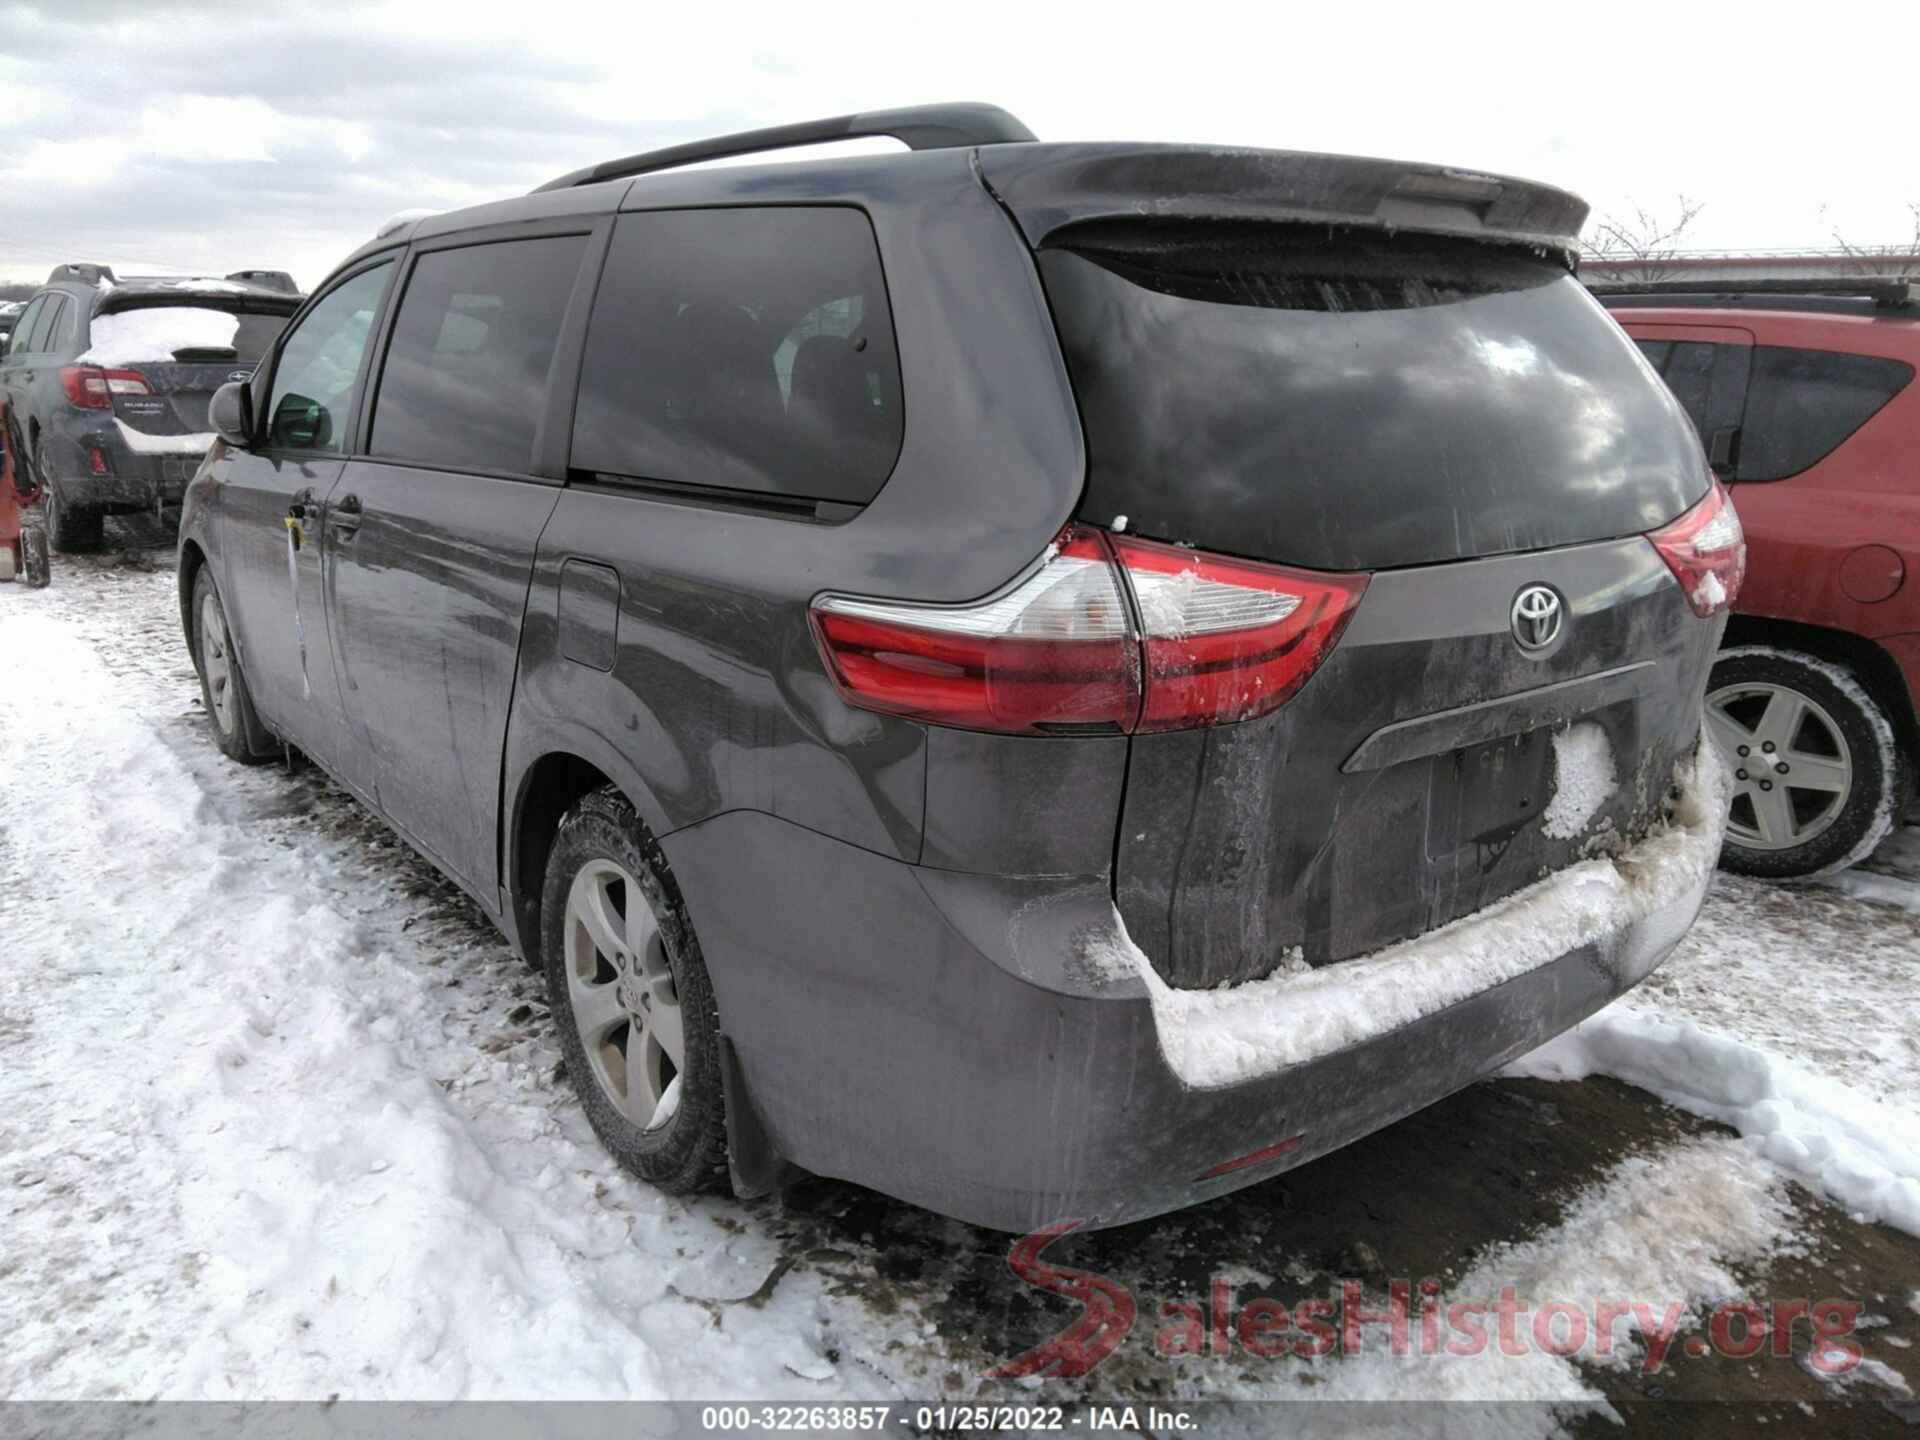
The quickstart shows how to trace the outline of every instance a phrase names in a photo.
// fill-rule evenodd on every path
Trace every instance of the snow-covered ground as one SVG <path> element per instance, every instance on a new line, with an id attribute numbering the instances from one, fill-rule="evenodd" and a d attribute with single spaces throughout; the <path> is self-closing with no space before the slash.
<path id="1" fill-rule="evenodd" d="M 205 738 L 164 549 L 64 563 L 47 592 L 0 585 L 0 1327 L 0 1397 L 356 1397 L 606 1396 L 823 1400 L 1086 1395 L 1538 1398 L 1570 1407 L 1500 1412 L 1515 1429 L 1550 1430 L 1616 1391 L 1647 1345 L 1623 1318 L 1617 1358 L 1337 1356 L 1254 1362 L 1155 1354 L 1159 1304 L 1219 1273 L 1247 1292 L 1319 1286 L 1328 1275 L 1439 1274 L 1452 1295 L 1674 1302 L 1688 1318 L 1806 1269 L 1877 1316 L 1850 1399 L 1920 1386 L 1920 1241 L 1920 1169 L 1920 844 L 1903 831 L 1871 866 L 1822 888 L 1788 889 L 1721 878 L 1692 937 L 1638 992 L 1521 1067 L 1538 1076 L 1613 1075 L 1731 1128 L 1708 1126 L 1604 1081 L 1497 1081 L 1292 1175 L 1182 1215 L 1056 1243 L 1048 1258 L 1112 1272 L 1139 1298 L 1138 1327 L 1106 1366 L 1073 1385 L 980 1378 L 1075 1317 L 1076 1307 L 1006 1273 L 1006 1241 L 828 1181 L 757 1203 L 670 1201 L 623 1174 L 600 1151 L 563 1077 L 539 984 L 460 896 L 312 771 L 231 766 Z M 1779 1360 L 1764 1395 L 1841 1394 Z M 1817 1270 L 1839 1248 L 1902 1271 Z M 1411 1188 L 1396 1166 L 1439 1154 Z"/>

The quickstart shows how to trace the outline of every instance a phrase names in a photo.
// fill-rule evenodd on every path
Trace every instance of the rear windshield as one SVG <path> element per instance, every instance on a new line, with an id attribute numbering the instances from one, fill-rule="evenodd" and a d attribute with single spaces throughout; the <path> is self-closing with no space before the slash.
<path id="1" fill-rule="evenodd" d="M 118 308 L 92 317 L 85 360 L 98 366 L 169 360 L 254 365 L 264 356 L 287 325 L 292 311 L 269 312 L 196 297 L 196 303 L 170 303 Z"/>
<path id="2" fill-rule="evenodd" d="M 1387 568 L 1576 543 L 1649 530 L 1676 516 L 1704 493 L 1707 479 L 1690 426 L 1631 343 L 1565 269 L 1531 254 L 1479 243 L 1294 226 L 1134 226 L 1080 227 L 1039 260 L 1085 425 L 1090 469 L 1081 518 L 1212 549 L 1322 568 Z"/>

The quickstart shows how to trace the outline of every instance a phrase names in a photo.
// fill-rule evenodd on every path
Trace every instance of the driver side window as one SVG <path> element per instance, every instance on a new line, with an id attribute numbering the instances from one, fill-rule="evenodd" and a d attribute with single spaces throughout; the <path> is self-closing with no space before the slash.
<path id="1" fill-rule="evenodd" d="M 391 269 L 388 260 L 350 277 L 318 301 L 286 338 L 275 370 L 268 408 L 267 448 L 341 453 L 345 448 L 360 365 Z"/>

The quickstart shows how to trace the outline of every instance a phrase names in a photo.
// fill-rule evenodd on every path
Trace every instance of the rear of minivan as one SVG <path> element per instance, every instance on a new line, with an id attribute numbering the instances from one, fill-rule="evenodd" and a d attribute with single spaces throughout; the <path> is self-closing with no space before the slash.
<path id="1" fill-rule="evenodd" d="M 975 600 L 942 597 L 914 534 L 890 565 L 819 566 L 807 624 L 838 706 L 801 691 L 806 742 L 846 756 L 923 746 L 922 840 L 904 862 L 831 841 L 831 819 L 775 830 L 734 811 L 664 838 L 706 954 L 754 1128 L 779 1155 L 979 1223 L 1019 1230 L 1068 1216 L 1106 1225 L 1192 1203 L 1326 1152 L 1474 1080 L 1581 1019 L 1644 977 L 1692 923 L 1718 851 L 1725 803 L 1719 766 L 1699 748 L 1701 691 L 1745 557 L 1737 520 L 1667 391 L 1570 273 L 1580 202 L 1526 183 L 1380 162 L 1165 147 L 1013 145 L 980 148 L 969 163 L 1017 237 L 1075 413 L 1083 466 L 1066 524 L 1023 532 L 1026 561 Z M 914 376 L 916 341 L 901 322 L 909 443 L 896 475 L 862 511 L 833 517 L 849 536 L 910 520 L 914 410 L 946 399 Z M 896 312 L 938 242 L 880 217 L 880 253 Z M 959 330 L 989 302 L 957 285 L 939 296 Z M 1012 473 L 999 481 L 1009 514 L 1024 513 Z M 727 897 L 751 875 L 752 906 Z"/>
<path id="2" fill-rule="evenodd" d="M 240 417 L 188 495 L 182 605 L 226 605 L 262 723 L 343 772 L 546 967 L 573 1079 L 612 1153 L 681 1190 L 712 1181 L 719 1126 L 736 1190 L 770 1188 L 791 1164 L 1002 1230 L 1121 1222 L 1193 1203 L 1326 1153 L 1475 1080 L 1595 1011 L 1650 972 L 1690 926 L 1713 871 L 1726 811 L 1725 776 L 1700 739 L 1701 692 L 1746 556 L 1738 522 L 1671 395 L 1570 273 L 1581 202 L 1524 182 L 1389 162 L 1245 150 L 948 142 L 909 153 L 778 166 L 580 172 L 525 198 L 409 223 L 351 259 L 299 324 L 387 267 L 340 377 L 327 492 Z M 304 679 L 308 637 L 325 637 L 345 719 L 328 731 Z"/>

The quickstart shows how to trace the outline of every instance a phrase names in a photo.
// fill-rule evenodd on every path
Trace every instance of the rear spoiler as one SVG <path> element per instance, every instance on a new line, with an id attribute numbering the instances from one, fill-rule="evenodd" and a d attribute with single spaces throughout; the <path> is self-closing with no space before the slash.
<path id="1" fill-rule="evenodd" d="M 1115 144 L 1028 144 L 987 147 L 976 152 L 983 179 L 1037 249 L 1071 225 L 1104 220 L 1261 220 L 1415 231 L 1535 246 L 1571 266 L 1589 206 L 1567 191 L 1515 178 L 1386 160 L 1288 151 Z"/>

